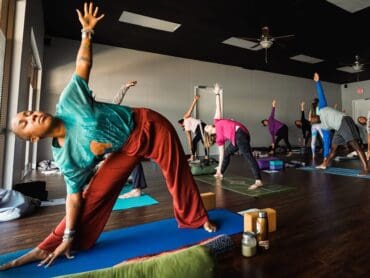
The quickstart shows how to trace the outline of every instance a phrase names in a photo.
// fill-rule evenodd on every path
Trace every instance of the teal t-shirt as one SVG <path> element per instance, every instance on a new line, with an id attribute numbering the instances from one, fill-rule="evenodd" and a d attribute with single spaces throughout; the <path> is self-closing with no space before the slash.
<path id="1" fill-rule="evenodd" d="M 64 145 L 61 148 L 54 139 L 52 148 L 54 159 L 64 176 L 67 187 L 67 194 L 76 193 L 82 190 L 84 186 L 88 183 L 93 173 L 94 168 L 101 159 L 105 153 L 113 152 L 119 150 L 128 138 L 134 127 L 134 122 L 131 108 L 119 105 L 99 102 L 95 101 L 89 88 L 85 80 L 75 74 L 70 82 L 63 91 L 56 107 L 56 113 L 55 117 L 62 120 L 66 129 L 66 133 Z"/>

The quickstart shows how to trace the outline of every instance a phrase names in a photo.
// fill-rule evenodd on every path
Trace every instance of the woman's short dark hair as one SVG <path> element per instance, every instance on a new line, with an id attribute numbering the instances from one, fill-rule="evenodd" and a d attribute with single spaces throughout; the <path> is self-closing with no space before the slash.
<path id="1" fill-rule="evenodd" d="M 267 119 L 263 119 L 261 122 L 262 125 L 265 126 L 265 121 L 269 121 Z"/>
<path id="2" fill-rule="evenodd" d="M 182 119 L 178 120 L 178 123 L 181 125 L 183 125 L 184 121 L 183 117 Z"/>

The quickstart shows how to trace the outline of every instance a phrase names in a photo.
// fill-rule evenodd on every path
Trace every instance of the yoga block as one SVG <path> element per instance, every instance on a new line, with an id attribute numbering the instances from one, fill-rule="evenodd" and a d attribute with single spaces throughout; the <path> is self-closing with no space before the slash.
<path id="1" fill-rule="evenodd" d="M 268 157 L 266 158 L 261 158 L 257 159 L 257 164 L 258 162 L 259 169 L 264 170 L 269 169 L 270 167 L 270 161 L 277 160 L 279 159 L 275 157 Z"/>
<path id="2" fill-rule="evenodd" d="M 249 231 L 256 232 L 256 222 L 258 215 L 258 211 L 254 211 L 252 212 L 248 212 L 244 214 L 244 232 Z M 276 231 L 277 223 L 276 225 L 277 219 L 276 214 L 276 210 L 275 210 L 271 208 L 265 208 L 260 210 L 265 211 L 267 212 L 268 220 L 268 224 L 269 232 L 273 232 Z"/>
<path id="3" fill-rule="evenodd" d="M 216 200 L 215 193 L 211 192 L 207 192 L 205 193 L 201 193 L 201 197 L 204 205 L 206 209 L 206 210 L 210 210 L 215 208 L 216 206 Z"/>
<path id="4" fill-rule="evenodd" d="M 280 170 L 284 168 L 284 162 L 281 160 L 270 160 L 269 163 L 269 169 L 272 170 Z"/>

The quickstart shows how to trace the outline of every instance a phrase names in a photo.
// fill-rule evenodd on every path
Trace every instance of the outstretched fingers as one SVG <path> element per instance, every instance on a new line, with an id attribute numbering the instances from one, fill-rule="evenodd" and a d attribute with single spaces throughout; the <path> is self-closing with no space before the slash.
<path id="1" fill-rule="evenodd" d="M 86 1 L 84 4 L 84 14 L 86 15 L 88 12 L 88 6 L 86 5 L 88 5 Z"/>
<path id="2" fill-rule="evenodd" d="M 11 262 L 1 265 L 0 266 L 0 271 L 3 271 L 11 268 L 14 267 L 14 261 L 11 261 Z"/>
<path id="3" fill-rule="evenodd" d="M 58 257 L 56 256 L 52 253 L 50 253 L 47 257 L 38 264 L 39 268 L 40 266 L 44 266 L 46 268 L 50 266 L 55 260 Z"/>
<path id="4" fill-rule="evenodd" d="M 91 1 L 89 4 L 89 8 L 88 12 L 89 14 L 93 14 L 93 4 Z"/>
<path id="5" fill-rule="evenodd" d="M 95 18 L 97 16 L 99 8 L 97 7 L 96 7 L 94 12 L 93 15 Z"/>

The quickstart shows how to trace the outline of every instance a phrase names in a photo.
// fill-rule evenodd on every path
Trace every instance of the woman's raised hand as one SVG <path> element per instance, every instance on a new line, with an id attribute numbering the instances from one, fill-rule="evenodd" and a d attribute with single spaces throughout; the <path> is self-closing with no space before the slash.
<path id="1" fill-rule="evenodd" d="M 125 88 L 129 88 L 135 86 L 137 83 L 136 79 L 135 81 L 130 81 L 125 83 L 124 86 Z"/>
<path id="2" fill-rule="evenodd" d="M 84 14 L 81 13 L 80 10 L 76 9 L 78 16 L 78 18 L 81 24 L 83 29 L 88 29 L 93 30 L 97 23 L 98 22 L 104 17 L 104 13 L 99 16 L 97 16 L 99 9 L 97 6 L 94 9 L 93 3 L 87 4 L 85 1 L 84 6 Z"/>
<path id="3" fill-rule="evenodd" d="M 213 91 L 216 95 L 222 93 L 222 90 L 219 84 L 217 83 L 216 84 L 215 82 Z"/>
<path id="4" fill-rule="evenodd" d="M 313 81 L 314 80 L 316 82 L 320 81 L 319 80 L 319 74 L 315 72 L 314 75 Z"/>

